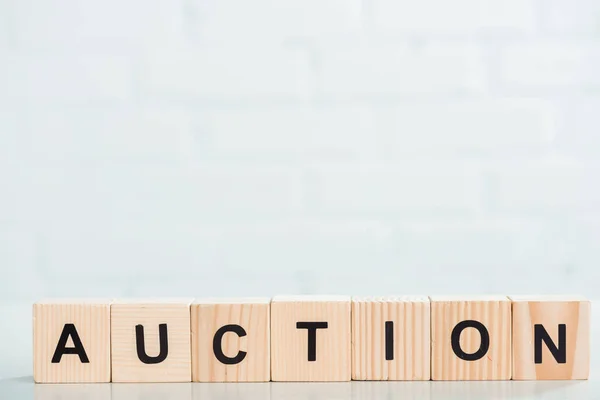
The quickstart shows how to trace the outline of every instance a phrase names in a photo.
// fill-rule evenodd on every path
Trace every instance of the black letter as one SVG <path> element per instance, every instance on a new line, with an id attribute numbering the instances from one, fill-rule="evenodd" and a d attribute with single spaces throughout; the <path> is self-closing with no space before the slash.
<path id="1" fill-rule="evenodd" d="M 165 360 L 168 354 L 168 347 L 167 324 L 159 324 L 159 346 L 160 348 L 158 356 L 152 357 L 148 356 L 145 351 L 144 332 L 144 327 L 141 325 L 136 325 L 136 335 L 137 353 L 138 357 L 142 363 L 147 364 L 157 364 Z"/>
<path id="2" fill-rule="evenodd" d="M 471 320 L 466 320 L 457 324 L 453 330 L 451 336 L 451 343 L 454 353 L 460 358 L 467 361 L 474 361 L 482 358 L 487 352 L 489 348 L 489 334 L 484 325 L 477 321 Z M 460 346 L 460 336 L 463 330 L 470 327 L 477 329 L 481 336 L 481 341 L 480 348 L 475 353 L 469 354 L 463 351 Z"/>
<path id="3" fill-rule="evenodd" d="M 226 325 L 218 329 L 214 336 L 213 343 L 213 350 L 216 357 L 221 363 L 230 365 L 239 363 L 244 360 L 247 353 L 244 351 L 239 351 L 237 355 L 233 358 L 225 356 L 222 349 L 222 338 L 226 332 L 234 332 L 240 337 L 246 336 L 246 331 L 239 325 L 232 324 L 230 325 Z"/>
<path id="4" fill-rule="evenodd" d="M 385 359 L 388 360 L 393 360 L 394 358 L 394 351 L 393 332 L 394 328 L 393 323 L 393 321 L 386 321 L 385 324 L 385 342 L 386 346 L 385 353 Z"/>
<path id="5" fill-rule="evenodd" d="M 75 354 L 79 355 L 81 363 L 90 363 L 86 353 L 76 329 L 74 324 L 65 324 L 62 332 L 56 349 L 51 361 L 51 363 L 60 363 L 63 354 Z M 69 336 L 71 336 L 73 341 L 74 347 L 70 348 L 65 347 Z"/>
<path id="6" fill-rule="evenodd" d="M 299 329 L 308 329 L 308 361 L 316 361 L 316 329 L 324 329 L 328 328 L 328 322 L 297 322 L 296 326 L 298 330 Z"/>
<path id="7" fill-rule="evenodd" d="M 554 345 L 549 335 L 542 324 L 534 324 L 534 364 L 542 364 L 542 341 L 545 343 L 556 361 L 560 364 L 566 364 L 566 324 L 558 324 L 559 332 L 558 347 Z"/>

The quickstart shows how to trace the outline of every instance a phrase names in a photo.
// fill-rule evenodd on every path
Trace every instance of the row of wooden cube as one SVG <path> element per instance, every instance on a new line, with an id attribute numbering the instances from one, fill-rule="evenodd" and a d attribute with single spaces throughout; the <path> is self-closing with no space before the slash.
<path id="1" fill-rule="evenodd" d="M 298 296 L 279 296 L 268 298 L 100 301 L 86 300 L 38 302 L 34 306 L 34 380 L 39 383 L 120 382 L 242 382 L 279 381 L 416 380 L 476 380 L 587 379 L 589 371 L 590 302 L 578 297 L 479 296 L 475 297 L 404 296 L 399 297 Z"/>

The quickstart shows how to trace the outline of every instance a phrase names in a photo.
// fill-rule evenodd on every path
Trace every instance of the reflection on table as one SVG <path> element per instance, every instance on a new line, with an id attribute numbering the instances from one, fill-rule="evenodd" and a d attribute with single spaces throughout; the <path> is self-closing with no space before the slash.
<path id="1" fill-rule="evenodd" d="M 356 400 L 387 399 L 410 400 L 445 399 L 525 399 L 561 400 L 566 399 L 588 400 L 600 398 L 600 381 L 543 381 L 423 382 L 356 382 L 334 383 L 254 383 L 224 384 L 220 383 L 116 384 L 34 384 L 31 377 L 0 380 L 0 399 L 5 400 L 199 400 L 207 399 L 230 400 L 286 399 L 297 400 Z"/>

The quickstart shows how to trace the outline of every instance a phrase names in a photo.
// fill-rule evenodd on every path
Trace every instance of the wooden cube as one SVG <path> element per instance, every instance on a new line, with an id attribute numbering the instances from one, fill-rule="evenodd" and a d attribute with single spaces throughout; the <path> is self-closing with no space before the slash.
<path id="1" fill-rule="evenodd" d="M 126 300 L 116 301 L 111 305 L 112 382 L 191 382 L 190 307 L 192 299 L 160 299 L 158 300 Z"/>
<path id="2" fill-rule="evenodd" d="M 350 347 L 351 329 L 350 318 L 351 317 L 350 296 L 275 296 L 271 303 L 271 376 L 273 381 L 349 381 L 351 377 Z"/>
<path id="3" fill-rule="evenodd" d="M 511 296 L 512 303 L 513 367 L 513 380 L 547 380 L 558 379 L 565 380 L 588 379 L 590 366 L 590 302 L 581 297 L 549 296 Z"/>
<path id="4" fill-rule="evenodd" d="M 33 328 L 34 380 L 38 383 L 93 383 L 110 382 L 111 376 L 110 347 L 110 300 L 54 300 L 35 303 L 33 307 Z"/>
<path id="5" fill-rule="evenodd" d="M 508 298 L 504 296 L 489 296 L 455 297 L 431 296 L 432 355 L 431 362 L 433 380 L 511 380 L 511 304 Z"/>
<path id="6" fill-rule="evenodd" d="M 352 302 L 352 380 L 430 380 L 430 302 L 428 296 L 389 296 L 387 297 L 353 297 Z"/>
<path id="7" fill-rule="evenodd" d="M 192 361 L 192 382 L 266 382 L 270 380 L 270 298 L 234 298 L 232 299 L 201 299 L 194 301 L 191 307 Z"/>

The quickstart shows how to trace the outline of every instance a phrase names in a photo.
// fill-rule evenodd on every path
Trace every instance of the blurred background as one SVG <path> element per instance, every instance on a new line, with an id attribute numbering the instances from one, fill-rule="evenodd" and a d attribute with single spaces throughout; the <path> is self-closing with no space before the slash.
<path id="1" fill-rule="evenodd" d="M 600 2 L 593 0 L 285 0 L 102 0 L 0 0 L 0 303 L 29 303 L 45 296 L 218 296 L 320 293 L 363 294 L 529 293 L 576 293 L 594 297 L 600 276 Z"/>

